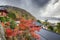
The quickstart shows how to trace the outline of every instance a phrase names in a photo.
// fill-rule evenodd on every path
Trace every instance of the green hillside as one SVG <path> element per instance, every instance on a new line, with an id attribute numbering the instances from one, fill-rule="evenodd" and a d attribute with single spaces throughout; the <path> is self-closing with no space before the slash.
<path id="1" fill-rule="evenodd" d="M 22 17 L 26 19 L 31 19 L 36 20 L 36 18 L 30 14 L 30 13 L 23 9 L 15 7 L 9 6 L 3 6 L 8 12 L 10 16 L 10 13 L 12 13 L 16 15 L 15 19 L 16 18 L 17 21 L 20 17 Z M 11 14 L 11 16 L 12 16 L 12 15 Z"/>

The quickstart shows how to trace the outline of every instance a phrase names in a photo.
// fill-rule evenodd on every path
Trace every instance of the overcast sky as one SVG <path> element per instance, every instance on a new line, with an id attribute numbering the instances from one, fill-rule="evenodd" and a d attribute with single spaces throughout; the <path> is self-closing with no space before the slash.
<path id="1" fill-rule="evenodd" d="M 38 19 L 40 19 L 40 17 L 55 17 L 60 18 L 60 0 L 0 0 L 0 5 L 9 5 L 19 7 L 28 11 L 29 12 Z"/>
<path id="2" fill-rule="evenodd" d="M 50 1 L 48 0 L 0 0 L 0 5 L 10 5 L 19 7 L 28 11 L 34 16 L 36 17 L 42 13 L 39 13 L 40 9 L 41 9 Z"/>

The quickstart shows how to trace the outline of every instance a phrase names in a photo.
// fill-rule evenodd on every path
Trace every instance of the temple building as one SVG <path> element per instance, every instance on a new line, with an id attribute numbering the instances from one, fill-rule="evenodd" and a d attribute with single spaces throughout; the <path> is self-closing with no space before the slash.
<path id="1" fill-rule="evenodd" d="M 0 17 L 6 16 L 7 15 L 7 11 L 4 9 L 0 9 Z"/>

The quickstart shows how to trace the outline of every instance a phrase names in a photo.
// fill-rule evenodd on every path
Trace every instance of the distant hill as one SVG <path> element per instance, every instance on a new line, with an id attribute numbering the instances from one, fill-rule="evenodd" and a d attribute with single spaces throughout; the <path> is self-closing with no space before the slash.
<path id="1" fill-rule="evenodd" d="M 40 17 L 40 19 L 47 20 L 45 19 L 52 20 L 56 20 L 60 21 L 60 18 L 52 17 Z"/>
<path id="2" fill-rule="evenodd" d="M 9 13 L 14 13 L 16 15 L 16 19 L 20 19 L 18 18 L 22 17 L 26 19 L 31 19 L 36 20 L 36 18 L 30 14 L 30 13 L 23 9 L 11 6 L 0 6 L 0 10 L 1 8 L 5 8 Z"/>

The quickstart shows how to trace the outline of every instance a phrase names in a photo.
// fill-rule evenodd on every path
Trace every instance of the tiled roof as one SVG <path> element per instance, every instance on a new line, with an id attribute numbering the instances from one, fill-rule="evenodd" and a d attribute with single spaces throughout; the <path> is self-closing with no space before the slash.
<path id="1" fill-rule="evenodd" d="M 41 40 L 60 40 L 60 35 L 50 31 L 43 29 L 41 29 L 40 32 L 37 33 L 40 34 L 41 38 Z"/>

